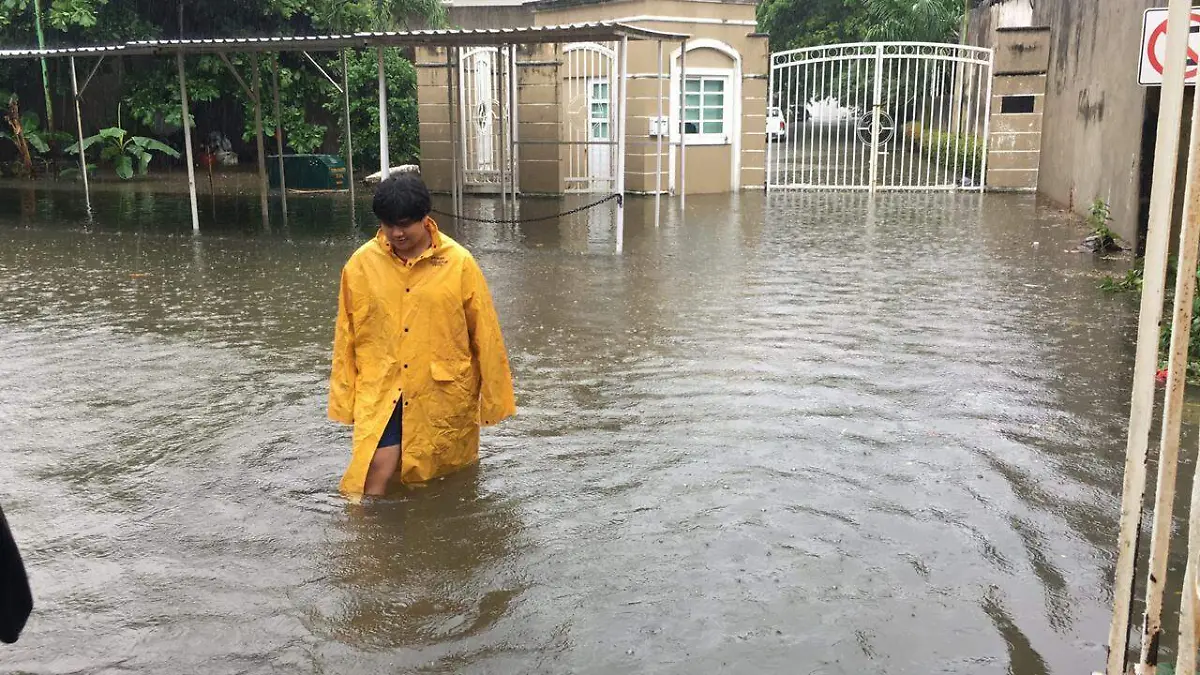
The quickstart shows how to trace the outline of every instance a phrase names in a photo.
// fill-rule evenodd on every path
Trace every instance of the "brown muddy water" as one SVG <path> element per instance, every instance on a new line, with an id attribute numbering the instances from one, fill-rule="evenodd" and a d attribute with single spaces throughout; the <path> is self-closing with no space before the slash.
<path id="1" fill-rule="evenodd" d="M 1098 271 L 1126 266 L 1069 251 L 1084 235 L 1080 225 L 1023 197 L 966 195 L 744 194 L 667 203 L 657 229 L 651 200 L 631 199 L 623 254 L 615 254 L 609 210 L 517 227 L 445 222 L 443 228 L 475 252 L 489 279 L 510 348 L 521 412 L 486 434 L 479 468 L 383 501 L 352 505 L 335 492 L 350 451 L 349 432 L 323 417 L 339 266 L 372 229 L 365 200 L 353 225 L 342 197 L 294 197 L 289 222 L 262 228 L 255 197 L 201 198 L 203 231 L 192 235 L 185 197 L 132 190 L 96 194 L 91 219 L 74 191 L 0 188 L 0 497 L 30 566 L 38 608 L 20 644 L 0 649 L 0 672 L 39 673 L 932 673 L 1079 673 L 1103 665 L 1137 303 L 1098 292 Z M 529 200 L 524 215 L 555 212 L 562 203 Z"/>

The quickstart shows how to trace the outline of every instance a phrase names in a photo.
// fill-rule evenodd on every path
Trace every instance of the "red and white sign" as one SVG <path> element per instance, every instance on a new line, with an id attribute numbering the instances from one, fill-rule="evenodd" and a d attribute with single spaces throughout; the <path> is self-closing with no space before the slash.
<path id="1" fill-rule="evenodd" d="M 1168 9 L 1164 8 L 1152 8 L 1144 12 L 1141 56 L 1139 70 L 1139 84 L 1144 85 L 1161 85 L 1164 79 L 1163 74 L 1166 49 L 1166 41 Z M 1185 73 L 1185 82 L 1190 85 L 1195 84 L 1200 66 L 1200 8 L 1193 8 L 1189 30 L 1187 65 Z"/>

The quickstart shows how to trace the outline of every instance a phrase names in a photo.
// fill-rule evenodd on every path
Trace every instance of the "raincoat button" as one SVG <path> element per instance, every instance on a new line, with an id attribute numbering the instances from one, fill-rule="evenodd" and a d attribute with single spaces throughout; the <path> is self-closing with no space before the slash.
<path id="1" fill-rule="evenodd" d="M 404 330 L 405 333 L 409 332 L 409 328 L 407 327 L 405 327 Z"/>
<path id="2" fill-rule="evenodd" d="M 410 288 L 406 288 L 406 293 L 411 291 L 411 289 Z"/>
<path id="3" fill-rule="evenodd" d="M 407 369 L 408 368 L 408 364 L 404 364 L 403 367 L 403 368 Z"/>

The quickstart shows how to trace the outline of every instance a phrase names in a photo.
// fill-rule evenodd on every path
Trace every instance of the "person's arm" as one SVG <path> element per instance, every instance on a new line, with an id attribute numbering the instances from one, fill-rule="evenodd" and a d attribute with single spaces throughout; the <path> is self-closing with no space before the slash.
<path id="1" fill-rule="evenodd" d="M 480 422 L 485 426 L 494 425 L 517 412 L 509 364 L 499 322 L 485 278 L 474 259 L 468 258 L 464 267 L 464 306 L 472 355 L 479 365 L 481 378 L 480 389 Z"/>
<path id="2" fill-rule="evenodd" d="M 17 641 L 33 608 L 33 600 L 22 560 L 2 510 L 0 510 L 0 600 L 0 642 L 13 643 Z"/>
<path id="3" fill-rule="evenodd" d="M 353 424 L 357 374 L 357 367 L 355 357 L 355 344 L 353 324 L 350 314 L 351 302 L 351 292 L 345 268 L 341 275 L 338 309 L 335 329 L 328 409 L 330 419 L 346 424 Z"/>

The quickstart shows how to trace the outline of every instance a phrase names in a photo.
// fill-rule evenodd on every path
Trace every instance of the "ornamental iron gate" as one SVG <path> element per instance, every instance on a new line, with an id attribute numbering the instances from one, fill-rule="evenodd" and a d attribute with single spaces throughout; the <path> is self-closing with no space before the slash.
<path id="1" fill-rule="evenodd" d="M 986 174 L 993 54 L 990 49 L 948 44 L 902 42 L 829 45 L 771 54 L 767 189 L 982 190 Z"/>

